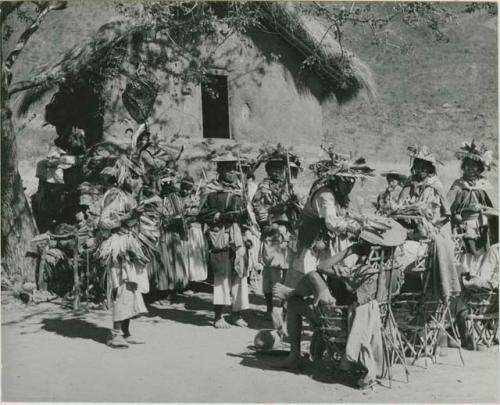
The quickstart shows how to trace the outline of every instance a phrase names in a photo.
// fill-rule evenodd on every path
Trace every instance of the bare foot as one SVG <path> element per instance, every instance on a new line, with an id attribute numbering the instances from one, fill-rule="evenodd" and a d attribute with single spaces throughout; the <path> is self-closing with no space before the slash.
<path id="1" fill-rule="evenodd" d="M 242 318 L 241 317 L 239 318 L 235 318 L 231 319 L 231 323 L 237 326 L 242 327 L 248 327 L 248 325 L 246 321 Z"/>
<path id="2" fill-rule="evenodd" d="M 215 328 L 222 329 L 226 329 L 230 328 L 230 325 L 226 322 L 224 318 L 223 317 L 216 320 L 215 320 L 213 325 Z"/>
<path id="3" fill-rule="evenodd" d="M 144 344 L 146 343 L 145 340 L 139 337 L 135 337 L 130 335 L 125 337 L 124 337 L 127 343 L 132 344 Z"/>
<path id="4" fill-rule="evenodd" d="M 294 290 L 280 283 L 276 283 L 274 287 L 273 288 L 273 297 L 283 300 L 287 300 L 288 295 Z"/>
<path id="5" fill-rule="evenodd" d="M 304 363 L 302 359 L 301 358 L 294 355 L 289 355 L 286 359 L 281 362 L 276 364 L 274 368 L 290 370 L 302 370 L 304 367 Z"/>
<path id="6" fill-rule="evenodd" d="M 128 348 L 129 346 L 128 342 L 124 339 L 124 337 L 120 335 L 113 335 L 108 338 L 108 339 L 106 343 L 109 347 L 116 349 L 121 349 Z"/>

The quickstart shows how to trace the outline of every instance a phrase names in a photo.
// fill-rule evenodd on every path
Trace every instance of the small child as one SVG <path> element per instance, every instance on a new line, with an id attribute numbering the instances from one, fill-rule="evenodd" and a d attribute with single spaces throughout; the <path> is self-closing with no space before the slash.
<path id="1" fill-rule="evenodd" d="M 402 190 L 402 186 L 407 178 L 405 175 L 395 170 L 391 170 L 380 174 L 387 179 L 387 187 L 385 191 L 380 194 L 377 199 L 376 207 L 379 214 L 388 214 L 393 211 L 398 200 L 400 194 Z"/>

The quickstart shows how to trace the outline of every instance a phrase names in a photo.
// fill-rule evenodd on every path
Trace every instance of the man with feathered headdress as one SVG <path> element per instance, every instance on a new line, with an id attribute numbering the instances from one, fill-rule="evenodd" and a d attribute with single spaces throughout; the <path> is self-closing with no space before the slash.
<path id="1" fill-rule="evenodd" d="M 478 145 L 473 141 L 469 143 L 465 142 L 456 154 L 457 158 L 462 161 L 461 168 L 464 174 L 453 183 L 448 194 L 448 198 L 451 203 L 452 224 L 453 228 L 464 234 L 464 240 L 466 245 L 467 253 L 475 255 L 480 255 L 485 252 L 489 245 L 488 234 L 488 220 L 484 213 L 486 209 L 494 207 L 488 193 L 492 187 L 483 175 L 486 170 L 490 170 L 492 157 L 492 152 L 486 149 L 485 145 Z"/>
<path id="2" fill-rule="evenodd" d="M 297 197 L 291 193 L 290 175 L 286 176 L 286 171 L 290 171 L 290 160 L 297 160 L 295 156 L 290 154 L 282 145 L 278 144 L 276 148 L 270 147 L 262 150 L 258 159 L 258 163 L 265 163 L 265 169 L 268 176 L 258 186 L 252 201 L 252 207 L 261 230 L 261 239 L 262 243 L 259 260 L 263 264 L 262 287 L 266 302 L 268 319 L 271 319 L 273 308 L 272 290 L 275 284 L 283 281 L 284 274 L 288 269 L 289 256 L 288 247 L 292 226 L 291 210 L 293 202 L 297 202 Z"/>
<path id="3" fill-rule="evenodd" d="M 149 292 L 149 283 L 146 265 L 149 261 L 146 252 L 146 237 L 155 240 L 158 236 L 154 224 L 142 223 L 147 219 L 142 216 L 145 203 L 137 203 L 143 183 L 143 168 L 123 154 L 116 161 L 113 167 L 104 168 L 103 174 L 110 175 L 116 180 L 115 187 L 110 189 L 104 194 L 101 205 L 101 212 L 98 226 L 105 236 L 97 251 L 98 257 L 104 262 L 108 269 L 108 279 L 112 285 L 113 307 L 113 326 L 108 345 L 113 348 L 123 348 L 128 347 L 130 343 L 144 343 L 137 339 L 132 338 L 129 326 L 130 320 L 147 312 L 143 299 L 142 294 Z"/>
<path id="4" fill-rule="evenodd" d="M 437 175 L 437 164 L 443 165 L 426 146 L 415 145 L 408 148 L 411 165 L 411 175 L 402 191 L 396 209 L 391 213 L 408 231 L 408 241 L 404 244 L 405 256 L 405 264 L 411 268 L 422 247 L 431 246 L 433 250 L 429 252 L 433 271 L 433 282 L 430 287 L 436 295 L 445 298 L 458 295 L 461 290 L 456 269 L 454 264 L 453 247 L 449 223 L 450 215 L 450 208 L 442 184 Z M 422 246 L 419 241 L 430 239 L 432 244 Z"/>
<path id="5" fill-rule="evenodd" d="M 301 215 L 297 244 L 297 254 L 286 277 L 286 284 L 292 287 L 306 274 L 315 270 L 318 262 L 343 250 L 351 244 L 350 238 L 359 231 L 360 226 L 358 220 L 354 218 L 350 212 L 350 200 L 349 195 L 357 179 L 363 179 L 372 175 L 374 170 L 367 165 L 364 158 L 353 159 L 349 156 L 343 155 L 334 151 L 331 145 L 323 149 L 329 154 L 329 159 L 321 160 L 310 166 L 318 178 L 311 187 L 308 198 Z"/>

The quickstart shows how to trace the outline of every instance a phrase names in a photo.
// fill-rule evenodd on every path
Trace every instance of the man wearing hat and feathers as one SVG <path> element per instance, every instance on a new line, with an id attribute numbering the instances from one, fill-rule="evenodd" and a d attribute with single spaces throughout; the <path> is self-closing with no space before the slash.
<path id="1" fill-rule="evenodd" d="M 443 297 L 457 296 L 461 289 L 454 263 L 454 250 L 449 223 L 451 213 L 442 184 L 437 175 L 437 163 L 444 165 L 437 160 L 427 147 L 415 145 L 408 148 L 408 153 L 411 159 L 411 175 L 402 191 L 396 209 L 390 214 L 408 229 L 408 241 L 404 244 L 405 256 L 405 264 L 412 265 L 418 255 L 418 251 L 422 246 L 418 241 L 429 239 L 433 242 L 429 245 L 423 245 L 434 249 L 429 252 L 431 262 L 431 267 L 435 276 L 431 285 L 434 292 Z"/>
<path id="2" fill-rule="evenodd" d="M 279 143 L 276 148 L 269 147 L 263 150 L 257 162 L 265 162 L 265 169 L 268 176 L 259 184 L 252 201 L 252 207 L 261 230 L 261 240 L 262 244 L 259 259 L 263 266 L 262 287 L 266 302 L 267 310 L 266 315 L 270 320 L 273 310 L 273 304 L 272 289 L 277 282 L 283 282 L 284 273 L 288 270 L 288 246 L 291 230 L 290 203 L 297 200 L 296 196 L 290 194 L 291 188 L 287 183 L 286 170 L 290 170 L 286 163 L 290 160 L 290 153 Z"/>
<path id="3" fill-rule="evenodd" d="M 485 145 L 478 145 L 473 141 L 469 143 L 465 141 L 455 156 L 462 161 L 461 168 L 463 172 L 462 177 L 454 181 L 448 194 L 448 198 L 451 203 L 452 227 L 460 233 L 464 233 L 464 240 L 468 254 L 480 255 L 486 251 L 490 242 L 488 236 L 488 219 L 484 214 L 484 210 L 494 207 L 487 191 L 493 188 L 484 176 L 484 172 L 491 169 L 492 152 L 486 149 Z"/>
<path id="4" fill-rule="evenodd" d="M 246 202 L 239 177 L 238 158 L 231 152 L 226 152 L 211 160 L 217 164 L 217 179 L 207 184 L 205 191 L 201 198 L 199 220 L 207 226 L 207 236 L 209 252 L 209 264 L 214 274 L 213 300 L 214 306 L 214 328 L 228 328 L 229 324 L 225 320 L 223 316 L 223 310 L 225 306 L 232 306 L 231 323 L 241 327 L 248 326 L 241 315 L 241 311 L 249 308 L 247 277 L 247 266 L 246 243 L 242 226 L 247 220 Z"/>
<path id="5" fill-rule="evenodd" d="M 352 243 L 351 239 L 359 230 L 359 223 L 350 212 L 350 200 L 349 195 L 357 179 L 372 176 L 373 169 L 368 166 L 364 158 L 352 159 L 348 156 L 335 153 L 332 145 L 322 147 L 329 154 L 329 159 L 321 160 L 310 166 L 318 178 L 311 187 L 307 201 L 302 212 L 298 231 L 297 244 L 297 254 L 287 275 L 286 284 L 291 287 L 295 286 L 302 276 L 315 270 L 317 263 L 321 260 L 332 256 L 348 247 Z"/>

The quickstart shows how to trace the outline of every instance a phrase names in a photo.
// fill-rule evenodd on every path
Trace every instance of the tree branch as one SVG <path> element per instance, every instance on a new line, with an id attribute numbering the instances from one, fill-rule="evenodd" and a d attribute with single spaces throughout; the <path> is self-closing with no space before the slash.
<path id="1" fill-rule="evenodd" d="M 23 50 L 31 37 L 38 29 L 41 23 L 47 14 L 51 11 L 56 10 L 60 10 L 66 8 L 67 4 L 65 1 L 59 1 L 55 2 L 47 2 L 43 3 L 41 10 L 35 21 L 22 33 L 14 49 L 8 56 L 5 60 L 3 67 L 3 73 L 7 75 L 7 83 L 6 81 L 7 86 L 10 85 L 12 78 L 11 69 L 21 51 Z"/>

